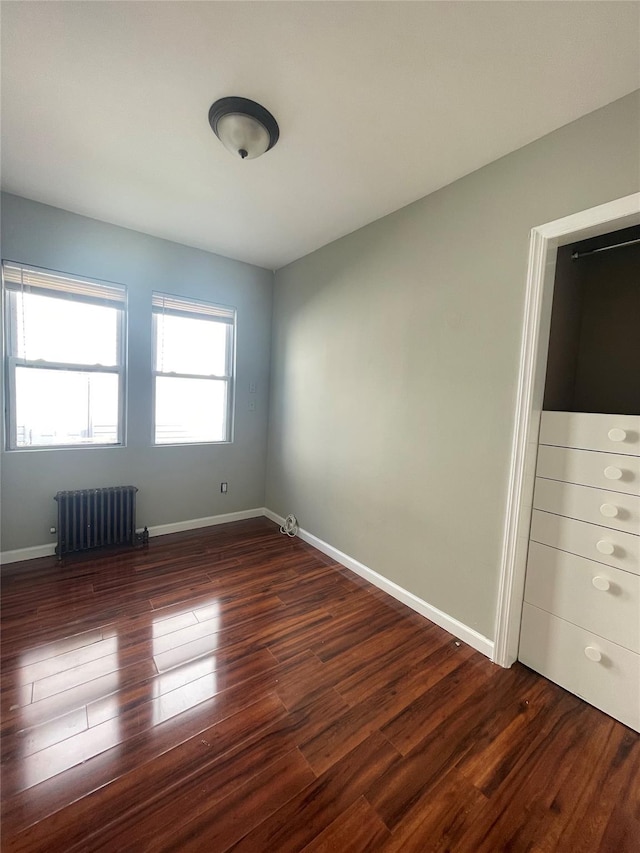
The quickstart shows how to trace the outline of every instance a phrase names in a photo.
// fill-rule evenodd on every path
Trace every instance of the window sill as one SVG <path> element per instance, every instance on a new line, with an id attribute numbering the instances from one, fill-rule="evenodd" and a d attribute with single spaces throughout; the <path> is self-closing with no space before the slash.
<path id="1" fill-rule="evenodd" d="M 152 443 L 152 448 L 191 447 L 204 447 L 232 445 L 235 441 L 231 440 L 222 440 L 224 441 L 198 442 L 182 442 L 160 443 Z"/>
<path id="2" fill-rule="evenodd" d="M 75 444 L 36 446 L 38 445 L 10 448 L 12 447 L 5 447 L 3 452 L 10 453 L 28 453 L 40 451 L 81 450 L 93 450 L 116 449 L 123 449 L 127 445 L 123 443 L 110 443 L 108 444 Z"/>

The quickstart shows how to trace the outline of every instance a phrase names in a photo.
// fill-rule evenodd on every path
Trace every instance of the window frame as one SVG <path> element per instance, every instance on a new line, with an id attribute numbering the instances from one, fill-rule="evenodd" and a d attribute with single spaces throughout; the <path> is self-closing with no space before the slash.
<path id="1" fill-rule="evenodd" d="M 156 447 L 185 447 L 233 444 L 235 437 L 236 350 L 237 332 L 237 308 L 190 296 L 152 291 L 152 387 L 151 391 L 152 403 L 151 446 Z M 192 318 L 223 325 L 228 328 L 225 356 L 227 371 L 224 375 L 210 374 L 197 374 L 158 370 L 157 360 L 158 346 L 158 325 L 157 318 L 163 311 L 153 303 L 154 297 L 174 299 L 181 303 L 220 309 L 228 315 L 229 319 L 225 320 L 204 314 L 200 317 Z M 210 381 L 226 381 L 224 429 L 225 436 L 222 440 L 200 441 L 182 441 L 160 442 L 156 441 L 156 393 L 158 377 Z M 186 310 L 171 309 L 171 314 L 188 317 L 190 313 Z"/>
<path id="2" fill-rule="evenodd" d="M 126 446 L 127 338 L 128 291 L 125 285 L 104 281 L 3 259 L 1 263 L 2 271 L 2 298 L 4 314 L 3 333 L 4 344 L 3 355 L 5 381 L 4 404 L 5 450 L 10 452 L 117 448 Z M 96 287 L 107 286 L 121 290 L 123 295 L 122 301 L 114 301 L 113 307 L 119 312 L 116 328 L 116 364 L 107 366 L 91 364 L 26 359 L 17 356 L 17 305 L 13 294 L 20 294 L 20 289 L 7 286 L 5 271 L 6 265 L 60 277 L 69 281 L 88 282 Z M 33 445 L 19 445 L 17 433 L 17 412 L 16 377 L 17 367 L 25 367 L 29 369 L 108 374 L 115 374 L 118 378 L 116 442 L 86 442 Z M 95 304 L 96 300 L 78 295 L 67 296 L 57 295 L 53 286 L 47 298 L 58 298 L 81 303 Z"/>

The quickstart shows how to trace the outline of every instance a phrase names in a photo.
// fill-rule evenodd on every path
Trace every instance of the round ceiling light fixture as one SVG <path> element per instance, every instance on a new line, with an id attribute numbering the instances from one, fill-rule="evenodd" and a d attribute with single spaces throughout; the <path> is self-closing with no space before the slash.
<path id="1" fill-rule="evenodd" d="M 211 105 L 209 112 L 209 122 L 213 131 L 227 149 L 233 154 L 245 159 L 253 159 L 260 156 L 275 145 L 279 137 L 279 129 L 276 121 L 269 111 L 254 101 L 240 97 L 227 97 L 218 100 Z"/>

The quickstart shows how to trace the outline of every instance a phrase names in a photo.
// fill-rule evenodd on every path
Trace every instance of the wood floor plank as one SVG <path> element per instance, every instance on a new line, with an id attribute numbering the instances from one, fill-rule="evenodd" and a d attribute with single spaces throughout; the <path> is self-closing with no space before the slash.
<path id="1" fill-rule="evenodd" d="M 18 651 L 12 653 L 9 637 L 2 645 L 3 679 L 12 670 L 19 667 L 25 667 L 46 659 L 59 656 L 78 648 L 82 648 L 96 642 L 100 642 L 103 638 L 103 629 L 93 629 L 82 633 L 68 636 L 49 644 L 30 646 L 24 642 L 18 643 Z"/>
<path id="2" fill-rule="evenodd" d="M 563 697 L 562 691 L 554 685 L 534 678 L 531 673 L 523 669 L 514 671 L 511 694 L 500 706 L 490 725 L 485 726 L 481 734 L 457 765 L 459 772 L 472 782 L 478 790 L 490 797 L 509 781 L 511 775 L 530 750 L 532 740 L 540 735 L 551 717 L 552 709 Z"/>
<path id="3" fill-rule="evenodd" d="M 259 851 L 276 850 L 286 853 L 301 850 L 332 823 L 336 816 L 345 810 L 360 797 L 378 774 L 382 774 L 399 759 L 399 755 L 378 731 L 333 765 L 331 772 L 325 773 L 231 848 L 238 853 L 255 853 Z"/>
<path id="4" fill-rule="evenodd" d="M 542 809 L 543 803 L 536 803 L 535 810 L 542 813 L 538 835 L 542 837 L 541 850 L 550 851 L 563 849 L 584 853 L 592 849 L 613 850 L 628 853 L 640 847 L 640 836 L 634 834 L 639 829 L 630 816 L 634 813 L 640 818 L 640 744 L 633 734 L 614 725 L 612 721 L 603 715 L 599 723 L 593 726 L 588 746 L 578 751 L 563 785 L 554 785 L 555 795 L 548 809 Z M 601 761 L 613 769 L 605 781 L 599 771 Z M 625 807 L 620 809 L 620 800 L 624 801 Z"/>
<path id="5" fill-rule="evenodd" d="M 328 853 L 356 851 L 380 850 L 391 836 L 386 827 L 364 797 L 360 797 L 337 818 L 309 844 L 304 847 L 304 853 Z"/>
<path id="6" fill-rule="evenodd" d="M 336 689 L 345 700 L 351 704 L 359 703 L 389 688 L 394 682 L 398 671 L 412 672 L 418 668 L 426 672 L 434 665 L 435 661 L 432 657 L 435 651 L 443 647 L 451 647 L 451 637 L 442 630 L 429 637 L 429 643 L 423 632 L 416 636 L 412 634 L 402 642 L 399 637 L 396 646 L 385 652 L 379 645 L 379 652 L 376 658 L 360 665 L 357 670 L 336 683 Z M 455 642 L 452 647 L 460 649 L 458 656 L 458 668 L 465 654 L 473 654 L 469 648 L 455 647 Z M 345 656 L 341 655 L 339 661 Z"/>
<path id="7" fill-rule="evenodd" d="M 435 784 L 418 797 L 394 831 L 380 849 L 386 853 L 445 853 L 445 851 L 464 851 L 461 839 L 467 827 L 475 821 L 479 821 L 489 805 L 487 798 L 453 768 L 439 778 Z"/>
<path id="8" fill-rule="evenodd" d="M 277 686 L 290 679 L 295 681 L 301 675 L 306 675 L 316 666 L 313 657 L 304 655 L 236 685 L 161 725 L 153 726 L 152 733 L 143 723 L 139 732 L 128 739 L 124 751 L 120 746 L 97 755 L 90 760 L 36 786 L 12 796 L 3 788 L 2 816 L 5 833 L 22 831 L 119 778 L 127 778 L 141 770 L 145 778 L 155 778 L 156 773 L 146 773 L 148 762 L 158 759 L 178 746 L 182 749 L 186 742 L 192 743 L 199 754 L 201 747 L 201 740 L 212 726 L 249 707 L 261 698 L 273 692 Z M 140 727 L 138 715 L 133 713 L 131 721 Z M 126 711 L 123 716 L 124 726 L 129 715 Z M 181 771 L 178 766 L 176 773 L 179 780 Z M 320 705 L 319 711 L 324 713 L 324 706 Z"/>
<path id="9" fill-rule="evenodd" d="M 256 766 L 261 766 L 264 758 L 264 749 L 260 749 L 262 735 L 286 716 L 285 710 L 272 693 L 221 721 L 201 732 L 197 738 L 192 738 L 137 767 L 69 805 L 62 821 L 60 812 L 55 812 L 18 834 L 15 848 L 21 850 L 71 849 L 76 845 L 93 844 L 92 838 L 99 835 L 104 842 L 140 823 L 140 816 L 146 808 L 157 822 L 153 803 L 162 797 L 171 798 L 179 795 L 183 787 L 192 780 L 202 787 L 202 778 L 218 782 L 223 775 L 219 771 L 215 779 L 208 777 L 207 768 L 223 761 L 226 755 L 236 750 L 233 779 L 225 777 L 227 788 L 236 787 L 253 774 L 244 756 L 252 755 Z M 96 827 L 94 817 L 99 812 L 103 824 Z M 238 749 L 244 749 L 243 761 L 238 760 Z M 150 777 L 154 780 L 153 788 L 148 787 Z"/>
<path id="10" fill-rule="evenodd" d="M 636 853 L 640 829 L 640 736 L 518 664 L 506 671 L 299 539 L 282 536 L 273 522 L 260 518 L 154 538 L 147 548 L 77 555 L 60 565 L 51 557 L 2 567 L 0 724 L 2 849 L 10 853 L 188 850 L 335 853 L 494 853 L 501 850 L 541 853 Z"/>
<path id="11" fill-rule="evenodd" d="M 439 689 L 425 691 L 416 699 L 404 707 L 396 716 L 383 726 L 383 732 L 402 754 L 406 754 L 466 702 L 479 686 L 489 680 L 492 674 L 478 658 L 472 654 L 468 648 L 463 649 L 454 657 L 455 644 L 450 642 L 439 650 L 439 655 L 433 653 L 427 660 Z"/>
<path id="12" fill-rule="evenodd" d="M 2 760 L 5 765 L 14 760 L 21 760 L 41 750 L 66 740 L 81 732 L 86 730 L 89 726 L 86 707 L 82 707 L 60 717 L 47 721 L 41 725 L 13 732 L 8 736 L 3 734 L 2 743 Z"/>
<path id="13" fill-rule="evenodd" d="M 564 785 L 572 786 L 571 767 L 580 750 L 588 749 L 588 742 L 600 743 L 600 733 L 609 731 L 614 722 L 603 715 L 593 720 L 588 740 L 582 737 L 580 731 L 591 709 L 567 693 L 558 703 L 549 709 L 547 720 L 536 717 L 540 729 L 533 735 L 529 750 L 521 756 L 512 771 L 490 798 L 492 818 L 491 822 L 479 822 L 469 827 L 464 836 L 464 843 L 481 853 L 493 851 L 497 843 L 507 845 L 510 849 L 525 850 L 544 837 L 543 819 L 554 801 L 558 790 Z M 518 813 L 526 818 L 515 819 Z M 565 821 L 569 815 L 565 814 L 561 819 Z"/>
<path id="14" fill-rule="evenodd" d="M 272 815 L 281 806 L 285 804 L 315 779 L 314 773 L 296 748 L 272 764 L 268 765 L 239 788 L 229 794 L 213 806 L 209 806 L 199 814 L 192 809 L 189 821 L 183 824 L 181 820 L 172 820 L 170 832 L 162 839 L 158 839 L 155 827 L 151 827 L 149 850 L 161 853 L 198 853 L 204 848 L 223 852 Z M 134 838 L 139 839 L 137 826 Z M 124 849 L 119 844 L 116 849 Z"/>
<path id="15" fill-rule="evenodd" d="M 530 705 L 523 701 L 517 693 L 508 702 L 496 703 L 491 685 L 485 685 L 480 675 L 476 674 L 474 693 L 449 716 L 445 718 L 422 740 L 412 748 L 384 779 L 379 780 L 366 792 L 366 796 L 390 829 L 394 830 L 404 818 L 416 799 L 422 796 L 449 770 L 458 766 L 469 753 L 488 742 L 514 719 L 522 715 L 527 717 L 529 724 L 526 728 L 528 737 L 545 731 L 545 720 L 535 716 Z M 550 714 L 558 709 L 551 708 Z"/>
<path id="16" fill-rule="evenodd" d="M 391 678 L 382 690 L 350 708 L 339 720 L 329 723 L 323 731 L 302 745 L 302 752 L 317 773 L 322 773 L 337 759 L 374 731 L 383 729 L 386 723 L 402 712 L 407 705 L 425 693 L 450 671 L 458 667 L 469 652 L 451 641 L 447 646 L 436 650 L 422 665 L 409 670 L 391 671 Z"/>
<path id="17" fill-rule="evenodd" d="M 119 691 L 145 680 L 155 677 L 157 671 L 151 660 L 145 660 L 140 663 L 127 666 L 98 677 L 17 709 L 5 719 L 16 730 L 41 724 L 106 696 L 118 696 Z"/>

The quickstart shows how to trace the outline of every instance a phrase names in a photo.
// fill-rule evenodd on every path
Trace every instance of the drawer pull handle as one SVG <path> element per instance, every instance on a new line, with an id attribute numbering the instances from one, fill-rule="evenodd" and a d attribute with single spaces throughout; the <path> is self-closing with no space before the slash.
<path id="1" fill-rule="evenodd" d="M 601 652 L 596 648 L 591 646 L 587 646 L 584 651 L 586 657 L 591 661 L 596 662 L 600 662 L 602 658 Z"/>
<path id="2" fill-rule="evenodd" d="M 615 518 L 618 514 L 618 507 L 611 504 L 605 503 L 600 506 L 600 513 L 604 516 L 608 518 Z"/>
<path id="3" fill-rule="evenodd" d="M 604 475 L 607 479 L 612 480 L 616 480 L 621 479 L 622 475 L 621 469 L 613 466 L 608 466 L 604 471 Z"/>
<path id="4" fill-rule="evenodd" d="M 611 428 L 608 433 L 608 437 L 611 441 L 618 442 L 622 442 L 626 440 L 627 434 L 625 430 L 617 428 Z"/>
<path id="5" fill-rule="evenodd" d="M 594 588 L 600 591 L 608 591 L 610 588 L 610 582 L 607 578 L 600 576 L 595 576 L 592 580 L 592 584 Z"/>
<path id="6" fill-rule="evenodd" d="M 612 555 L 615 549 L 614 545 L 610 541 L 602 539 L 597 542 L 596 547 L 599 553 L 606 555 Z"/>

